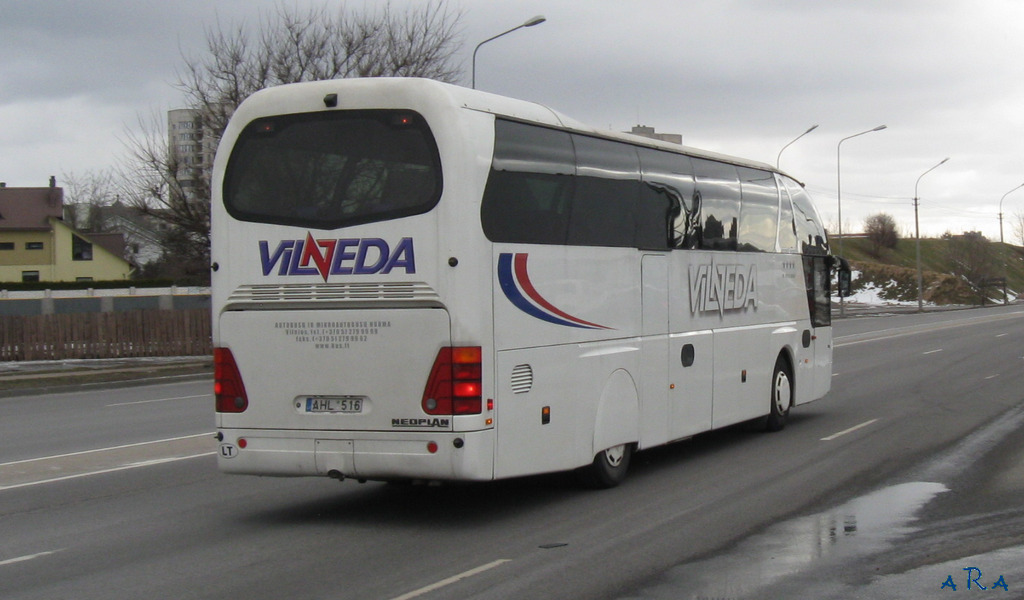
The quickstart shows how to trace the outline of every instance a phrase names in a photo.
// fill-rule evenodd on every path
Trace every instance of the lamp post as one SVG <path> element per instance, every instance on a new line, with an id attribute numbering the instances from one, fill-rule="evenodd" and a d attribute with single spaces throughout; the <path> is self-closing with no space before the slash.
<path id="1" fill-rule="evenodd" d="M 874 128 L 841 139 L 837 145 L 837 193 L 838 219 L 839 255 L 843 256 L 843 242 L 841 196 L 841 146 L 844 141 L 873 132 L 880 131 L 886 129 L 887 125 L 881 125 Z M 845 310 L 844 299 L 840 295 L 840 316 L 845 316 Z"/>
<path id="2" fill-rule="evenodd" d="M 782 148 L 778 153 L 776 167 L 779 168 L 781 155 L 784 150 L 804 136 L 815 130 L 819 125 L 815 124 L 809 128 L 804 132 L 788 143 L 784 146 Z"/>
<path id="3" fill-rule="evenodd" d="M 1003 219 L 1002 204 L 1004 199 L 1011 193 L 1024 186 L 1024 183 L 1012 189 L 1002 196 L 1000 200 L 999 207 L 999 211 L 1000 237 L 1000 243 L 1003 244 L 1004 243 L 1003 230 Z"/>
<path id="4" fill-rule="evenodd" d="M 920 255 L 920 242 L 919 227 L 918 208 L 919 202 L 918 189 L 918 185 L 921 179 L 930 172 L 948 161 L 949 156 L 920 175 L 915 184 L 914 204 L 915 224 L 916 257 L 918 312 L 923 312 L 922 271 Z"/>
<path id="5" fill-rule="evenodd" d="M 513 28 L 480 42 L 475 48 L 472 57 L 472 72 L 471 87 L 475 90 L 475 69 L 477 52 L 482 45 L 522 28 L 531 27 L 538 25 L 546 21 L 545 17 L 538 15 Z"/>
<path id="6" fill-rule="evenodd" d="M 1008 299 L 1006 283 L 1007 274 L 1006 253 L 1004 245 L 1003 228 L 1003 221 L 1002 204 L 1004 199 L 1011 193 L 1024 186 L 1023 183 L 1004 194 L 1000 200 L 999 207 L 1000 244 L 1001 245 L 1000 250 L 1004 257 L 1003 261 L 1004 265 L 1003 274 L 1003 285 L 1004 305 L 1008 304 Z"/>

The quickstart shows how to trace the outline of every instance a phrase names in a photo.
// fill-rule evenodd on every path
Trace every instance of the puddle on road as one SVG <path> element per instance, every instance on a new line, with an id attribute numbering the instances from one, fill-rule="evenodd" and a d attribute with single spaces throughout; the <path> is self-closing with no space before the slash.
<path id="1" fill-rule="evenodd" d="M 762 533 L 745 540 L 725 554 L 701 561 L 682 565 L 668 571 L 659 583 L 626 598 L 631 599 L 705 599 L 738 600 L 742 598 L 759 598 L 757 591 L 789 577 L 811 572 L 815 569 L 875 553 L 890 547 L 894 541 L 913 530 L 910 524 L 919 508 L 948 488 L 940 483 L 912 482 L 891 486 L 854 499 L 831 510 L 790 520 L 771 527 Z"/>

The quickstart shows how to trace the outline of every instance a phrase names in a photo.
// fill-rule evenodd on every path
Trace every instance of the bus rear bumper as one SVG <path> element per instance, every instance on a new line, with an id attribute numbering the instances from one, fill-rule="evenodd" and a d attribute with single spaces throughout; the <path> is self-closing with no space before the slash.
<path id="1" fill-rule="evenodd" d="M 295 476 L 327 476 L 371 480 L 405 480 L 409 479 L 485 481 L 493 479 L 493 430 L 454 433 L 448 432 L 403 433 L 399 435 L 375 432 L 301 431 L 277 430 L 219 429 L 218 436 L 221 440 L 218 456 L 218 467 L 224 473 L 290 477 Z"/>

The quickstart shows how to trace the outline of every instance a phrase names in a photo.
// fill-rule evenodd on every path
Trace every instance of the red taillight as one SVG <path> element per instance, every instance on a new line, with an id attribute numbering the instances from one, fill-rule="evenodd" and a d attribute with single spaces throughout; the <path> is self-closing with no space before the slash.
<path id="1" fill-rule="evenodd" d="M 236 363 L 230 350 L 226 348 L 214 348 L 214 389 L 216 400 L 216 411 L 223 413 L 239 413 L 246 410 L 248 403 L 244 385 Z"/>
<path id="2" fill-rule="evenodd" d="M 444 347 L 439 350 L 427 382 L 422 401 L 423 410 L 429 415 L 463 415 L 480 414 L 482 410 L 482 354 L 481 347 Z"/>

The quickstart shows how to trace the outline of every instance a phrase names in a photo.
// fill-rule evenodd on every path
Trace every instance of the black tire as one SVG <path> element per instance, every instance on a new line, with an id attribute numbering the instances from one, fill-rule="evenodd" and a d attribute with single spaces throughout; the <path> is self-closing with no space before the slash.
<path id="1" fill-rule="evenodd" d="M 793 379 L 792 370 L 784 355 L 779 355 L 774 368 L 771 383 L 770 414 L 764 419 L 764 431 L 774 432 L 781 430 L 785 427 L 790 410 L 793 404 Z"/>
<path id="2" fill-rule="evenodd" d="M 623 444 L 600 452 L 595 457 L 591 464 L 578 470 L 577 474 L 580 480 L 585 486 L 597 489 L 605 489 L 615 487 L 625 480 L 633 450 L 633 444 Z"/>

